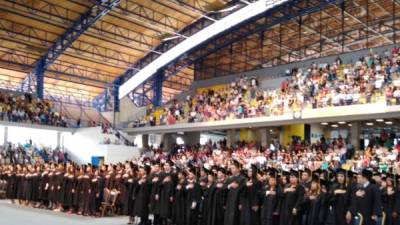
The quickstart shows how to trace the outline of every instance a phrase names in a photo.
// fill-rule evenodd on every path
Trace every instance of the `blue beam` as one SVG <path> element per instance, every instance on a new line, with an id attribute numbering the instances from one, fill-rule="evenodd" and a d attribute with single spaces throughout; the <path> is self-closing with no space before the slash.
<path id="1" fill-rule="evenodd" d="M 43 98 L 43 92 L 44 72 L 64 51 L 88 29 L 97 21 L 111 11 L 113 7 L 118 6 L 121 0 L 109 0 L 107 1 L 102 1 L 102 3 L 96 4 L 85 13 L 81 16 L 80 16 L 78 20 L 74 22 L 72 26 L 61 36 L 35 64 L 36 85 L 37 97 L 41 99 Z"/>
<path id="2" fill-rule="evenodd" d="M 153 95 L 153 105 L 156 107 L 158 107 L 162 105 L 162 94 L 163 82 L 165 78 L 165 72 L 162 68 L 162 70 L 158 70 L 154 78 Z"/>

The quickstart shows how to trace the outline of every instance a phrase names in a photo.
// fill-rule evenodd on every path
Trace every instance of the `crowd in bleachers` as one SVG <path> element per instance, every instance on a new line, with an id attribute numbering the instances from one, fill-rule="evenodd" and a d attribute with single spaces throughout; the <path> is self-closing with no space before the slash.
<path id="1" fill-rule="evenodd" d="M 388 104 L 400 104 L 400 82 L 398 78 L 400 66 L 399 48 L 393 48 L 391 52 L 386 51 L 381 55 L 371 52 L 367 56 L 359 58 L 353 65 L 343 64 L 339 56 L 332 64 L 319 64 L 313 63 L 307 68 L 296 68 L 286 71 L 288 77 L 276 90 L 264 90 L 259 87 L 259 82 L 256 77 L 249 77 L 245 75 L 232 82 L 228 87 L 222 90 L 209 89 L 193 96 L 188 96 L 184 102 L 175 100 L 159 109 L 149 109 L 145 120 L 137 120 L 133 126 L 137 127 L 171 124 L 182 122 L 197 122 L 247 118 L 261 116 L 280 115 L 286 112 L 300 111 L 305 108 L 318 108 L 356 104 L 363 104 L 386 100 Z M 162 110 L 159 114 L 153 113 L 157 110 Z"/>
<path id="2" fill-rule="evenodd" d="M 24 164 L 47 163 L 52 162 L 55 163 L 63 163 L 68 161 L 68 153 L 56 148 L 57 149 L 51 149 L 53 148 L 33 144 L 31 140 L 27 141 L 29 142 L 23 144 L 19 143 L 17 144 L 9 143 L 4 146 L 0 148 L 0 164 Z"/>
<path id="3" fill-rule="evenodd" d="M 63 115 L 55 111 L 50 102 L 46 100 L 42 100 L 32 97 L 31 94 L 20 94 L 0 91 L 0 120 L 8 121 L 13 122 L 22 122 L 36 124 L 66 127 L 67 125 L 66 121 Z"/>

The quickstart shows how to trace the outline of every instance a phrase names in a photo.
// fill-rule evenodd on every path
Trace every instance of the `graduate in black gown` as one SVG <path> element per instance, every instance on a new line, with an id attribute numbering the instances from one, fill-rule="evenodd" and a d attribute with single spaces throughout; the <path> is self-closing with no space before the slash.
<path id="1" fill-rule="evenodd" d="M 318 175 L 314 175 L 312 179 L 311 183 L 307 192 L 305 193 L 303 207 L 306 209 L 302 211 L 305 212 L 305 224 L 308 225 L 322 225 L 325 221 L 325 219 L 323 215 L 323 206 L 324 196 L 322 192 L 321 182 L 319 177 Z"/>
<path id="2" fill-rule="evenodd" d="M 202 194 L 203 201 L 202 202 L 202 212 L 200 224 L 203 225 L 207 225 L 213 223 L 211 222 L 212 214 L 212 200 L 213 195 L 216 190 L 215 177 L 214 171 L 210 170 L 208 170 L 207 181 L 205 188 Z"/>
<path id="3" fill-rule="evenodd" d="M 166 161 L 168 162 L 165 162 L 163 167 L 164 171 L 161 176 L 160 190 L 159 195 L 160 212 L 161 224 L 164 225 L 168 224 L 171 222 L 171 218 L 172 212 L 171 207 L 173 200 L 175 184 L 176 178 L 174 178 L 174 174 L 172 172 L 172 162 L 170 161 Z"/>
<path id="4" fill-rule="evenodd" d="M 335 225 L 341 225 L 341 224 L 345 225 L 346 223 L 346 213 L 348 209 L 350 202 L 350 197 L 351 191 L 350 187 L 347 183 L 348 181 L 347 174 L 348 172 L 344 170 L 339 170 L 336 174 L 336 181 L 332 186 L 330 192 L 330 198 L 332 207 L 332 211 Z"/>
<path id="5" fill-rule="evenodd" d="M 200 185 L 196 180 L 196 170 L 195 168 L 191 168 L 188 172 L 186 186 L 185 185 L 186 197 L 186 205 L 185 203 L 186 211 L 186 223 L 184 224 L 197 225 L 198 221 L 199 203 L 200 205 L 201 195 L 201 190 Z"/>
<path id="6" fill-rule="evenodd" d="M 73 165 L 69 165 L 68 167 L 67 165 L 67 171 L 64 175 L 63 186 L 63 192 L 64 196 L 63 203 L 63 209 L 68 212 L 71 213 L 73 212 L 73 204 L 74 194 L 76 194 L 72 191 L 75 189 L 75 182 L 76 184 L 75 175 L 75 169 Z"/>
<path id="7" fill-rule="evenodd" d="M 258 170 L 256 166 L 252 165 L 250 169 L 247 172 L 247 181 L 242 193 L 241 194 L 240 204 L 242 209 L 241 212 L 241 225 L 260 225 L 260 204 L 259 193 L 263 184 L 257 179 L 257 174 Z"/>
<path id="8" fill-rule="evenodd" d="M 39 208 L 48 207 L 48 202 L 49 184 L 49 165 L 47 164 L 45 164 L 44 168 L 40 175 L 39 188 L 39 197 L 40 201 Z"/>
<path id="9" fill-rule="evenodd" d="M 36 207 L 39 205 L 35 204 L 40 200 L 39 198 L 39 194 L 40 188 L 39 190 L 40 178 L 40 167 L 33 167 L 32 172 L 32 178 L 31 176 L 32 182 L 32 193 L 30 201 L 31 201 L 34 207 Z"/>
<path id="10" fill-rule="evenodd" d="M 172 207 L 172 218 L 173 222 L 177 225 L 185 225 L 186 213 L 186 193 L 185 189 L 186 185 L 186 177 L 187 175 L 185 170 L 178 170 L 177 173 L 177 177 L 178 179 L 177 184 L 175 188 L 174 201 Z"/>
<path id="11" fill-rule="evenodd" d="M 133 196 L 134 200 L 133 211 L 131 214 L 131 216 L 140 218 L 140 222 L 139 225 L 143 225 L 150 224 L 149 219 L 149 205 L 151 186 L 151 181 L 150 181 L 148 176 L 151 170 L 150 166 L 146 165 L 139 167 L 139 168 L 137 181 L 133 191 Z"/>
<path id="12" fill-rule="evenodd" d="M 159 225 L 161 224 L 160 213 L 160 206 L 161 208 L 160 201 L 160 194 L 162 178 L 161 170 L 161 166 L 159 162 L 154 162 L 152 169 L 152 173 L 150 177 L 151 186 L 150 199 L 149 206 L 150 204 L 150 213 L 153 214 L 153 225 Z"/>
<path id="13" fill-rule="evenodd" d="M 382 202 L 384 211 L 386 216 L 385 225 L 396 225 L 396 221 L 397 217 L 395 209 L 396 205 L 396 197 L 400 197 L 396 195 L 396 188 L 394 185 L 394 175 L 390 174 L 388 174 L 388 175 L 384 181 L 384 185 L 381 191 L 382 193 Z"/>
<path id="14" fill-rule="evenodd" d="M 240 225 L 240 215 L 239 202 L 241 193 L 245 185 L 245 179 L 242 175 L 240 169 L 241 171 L 241 166 L 239 162 L 235 160 L 233 164 L 232 164 L 230 168 L 231 170 L 232 176 L 227 179 L 226 185 L 227 193 L 225 205 L 224 225 Z"/>
<path id="15" fill-rule="evenodd" d="M 378 187 L 370 182 L 372 176 L 372 172 L 368 170 L 364 169 L 361 174 L 357 174 L 357 181 L 358 185 L 355 191 L 351 194 L 350 206 L 349 211 L 346 216 L 347 222 L 350 222 L 351 217 L 355 217 L 359 213 L 363 216 L 363 225 L 375 225 L 378 218 L 382 216 L 382 207 L 381 194 Z"/>
<path id="16" fill-rule="evenodd" d="M 213 225 L 224 224 L 225 206 L 226 201 L 227 191 L 226 177 L 228 172 L 225 168 L 221 167 L 219 167 L 217 173 L 217 177 L 215 187 L 215 191 L 212 192 L 211 195 L 212 202 L 210 212 L 211 210 L 211 221 L 208 225 Z"/>
<path id="17" fill-rule="evenodd" d="M 123 206 L 122 210 L 122 214 L 125 215 L 130 215 L 130 212 L 132 212 L 135 198 L 131 196 L 135 196 L 134 195 L 133 193 L 136 185 L 137 185 L 136 170 L 136 165 L 130 164 L 130 165 L 126 167 L 129 168 L 125 173 L 122 178 L 123 179 L 124 191 L 120 193 L 122 194 L 123 192 L 122 201 L 122 206 Z"/>
<path id="18" fill-rule="evenodd" d="M 267 184 L 263 186 L 259 193 L 260 198 L 261 202 L 261 225 L 278 225 L 279 221 L 280 199 L 281 201 L 282 190 L 278 183 L 279 176 L 277 170 L 271 169 L 268 176 L 267 180 Z"/>
<path id="19" fill-rule="evenodd" d="M 88 214 L 92 216 L 96 216 L 96 213 L 99 211 L 102 200 L 102 195 L 101 193 L 103 189 L 103 179 L 100 175 L 100 171 L 97 169 L 95 169 L 94 174 L 91 178 L 90 185 L 89 203 L 88 204 L 89 208 L 88 210 Z"/>
<path id="20" fill-rule="evenodd" d="M 299 215 L 302 202 L 304 194 L 304 188 L 299 183 L 299 177 L 298 179 L 299 173 L 293 170 L 290 173 L 289 182 L 283 190 L 282 198 L 282 202 L 280 212 L 280 225 L 296 225 L 300 224 L 301 215 Z"/>
<path id="21" fill-rule="evenodd" d="M 7 175 L 7 180 L 6 197 L 7 199 L 11 199 L 12 203 L 13 203 L 15 198 L 16 198 L 15 194 L 16 184 L 16 174 L 14 168 L 15 167 L 11 165 L 7 167 L 9 168 Z"/>
<path id="22" fill-rule="evenodd" d="M 91 186 L 91 182 L 93 175 L 92 169 L 91 165 L 88 165 L 84 167 L 84 172 L 82 177 L 81 178 L 81 184 L 79 192 L 79 209 L 78 214 L 83 215 L 89 215 L 90 210 L 89 206 L 90 200 L 90 196 L 92 193 Z"/>

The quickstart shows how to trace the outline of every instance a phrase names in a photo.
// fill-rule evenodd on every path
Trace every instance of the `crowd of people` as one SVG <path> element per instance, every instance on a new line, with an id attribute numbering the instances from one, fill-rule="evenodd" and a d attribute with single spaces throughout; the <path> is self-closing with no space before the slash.
<path id="1" fill-rule="evenodd" d="M 57 148 L 55 149 L 38 145 L 32 143 L 32 140 L 30 140 L 24 144 L 19 143 L 15 144 L 9 143 L 4 146 L 0 148 L 0 164 L 24 164 L 47 163 L 52 162 L 59 163 L 63 163 L 68 161 L 69 159 L 68 153 Z"/>
<path id="2" fill-rule="evenodd" d="M 0 91 L 0 120 L 15 122 L 28 122 L 34 124 L 49 125 L 53 126 L 66 127 L 67 123 L 63 115 L 55 111 L 50 102 L 46 100 L 41 100 L 33 97 L 28 93 L 24 94 L 5 92 Z"/>
<path id="3" fill-rule="evenodd" d="M 97 166 L 91 165 L 77 165 L 73 163 L 58 163 L 12 164 L 0 166 L 0 188 L 13 203 L 84 215 L 98 216 L 104 203 L 115 204 L 118 214 L 129 216 L 128 224 L 181 225 L 337 225 L 352 224 L 357 220 L 363 220 L 363 225 L 376 225 L 377 221 L 384 220 L 386 225 L 399 225 L 400 201 L 400 189 L 398 185 L 400 178 L 400 145 L 385 147 L 384 140 L 377 139 L 371 142 L 364 152 L 355 151 L 349 154 L 351 147 L 342 137 L 328 141 L 321 137 L 321 141 L 311 144 L 304 141 L 294 140 L 289 146 L 282 146 L 275 140 L 268 149 L 258 147 L 253 143 L 238 143 L 233 147 L 227 147 L 225 141 L 221 141 L 218 145 L 210 143 L 203 146 L 190 146 L 175 148 L 168 153 L 158 149 L 151 149 L 143 153 L 140 158 L 123 163 Z"/>
<path id="4" fill-rule="evenodd" d="M 229 87 L 217 90 L 209 89 L 188 97 L 183 101 L 174 100 L 160 109 L 151 109 L 144 120 L 135 121 L 134 126 L 138 127 L 171 124 L 182 122 L 198 122 L 245 118 L 262 116 L 277 115 L 307 108 L 317 108 L 368 103 L 386 99 L 388 104 L 400 104 L 400 81 L 398 77 L 400 66 L 399 48 L 393 48 L 391 52 L 387 51 L 380 55 L 371 51 L 367 56 L 359 58 L 353 65 L 342 64 L 342 60 L 338 57 L 332 64 L 319 64 L 313 63 L 307 68 L 295 68 L 285 72 L 289 78 L 283 81 L 281 85 L 274 90 L 264 90 L 259 86 L 259 82 L 256 77 L 249 77 L 245 75 L 232 82 Z M 161 114 L 155 114 L 155 110 L 162 110 Z"/>

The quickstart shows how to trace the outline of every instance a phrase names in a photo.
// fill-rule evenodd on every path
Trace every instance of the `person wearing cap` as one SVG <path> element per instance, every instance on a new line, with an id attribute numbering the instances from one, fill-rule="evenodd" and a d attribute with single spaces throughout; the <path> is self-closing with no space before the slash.
<path id="1" fill-rule="evenodd" d="M 100 207 L 102 199 L 101 193 L 103 188 L 103 180 L 101 176 L 100 175 L 100 171 L 98 168 L 94 168 L 93 176 L 91 176 L 90 184 L 90 188 L 89 203 L 89 207 L 88 214 L 94 216 L 98 216 L 98 210 Z"/>
<path id="2" fill-rule="evenodd" d="M 185 207 L 186 201 L 186 197 L 185 199 L 186 193 L 184 186 L 185 187 L 187 182 L 186 181 L 187 172 L 184 170 L 179 168 L 178 170 L 177 168 L 177 184 L 175 188 L 174 195 L 174 201 L 172 207 L 172 219 L 174 224 L 179 225 L 185 225 L 186 219 L 186 205 Z"/>
<path id="3" fill-rule="evenodd" d="M 247 181 L 240 198 L 240 204 L 242 208 L 241 213 L 241 225 L 259 225 L 260 221 L 259 204 L 260 204 L 259 197 L 258 193 L 260 192 L 262 186 L 261 182 L 257 179 L 258 169 L 256 165 L 252 165 L 247 171 Z"/>
<path id="4" fill-rule="evenodd" d="M 226 184 L 227 193 L 226 200 L 224 219 L 224 225 L 240 225 L 240 214 L 239 210 L 241 210 L 239 203 L 240 194 L 244 187 L 245 183 L 245 178 L 241 174 L 241 166 L 238 161 L 234 160 L 234 161 L 230 168 L 232 175 L 227 179 Z"/>
<path id="5" fill-rule="evenodd" d="M 360 213 L 363 219 L 363 225 L 375 225 L 378 218 L 382 216 L 382 207 L 381 194 L 378 187 L 370 182 L 372 178 L 372 172 L 366 169 L 364 169 L 361 173 L 357 175 L 357 181 L 358 185 L 355 191 L 351 194 L 350 206 L 349 210 L 346 215 L 346 219 L 349 224 L 352 218 L 356 216 Z"/>
<path id="6" fill-rule="evenodd" d="M 303 224 L 308 225 L 319 225 L 323 224 L 324 220 L 325 219 L 321 216 L 324 209 L 323 210 L 324 200 L 324 196 L 322 192 L 321 182 L 319 176 L 315 174 L 312 179 L 309 190 L 306 193 L 304 197 L 303 207 L 304 209 L 303 211 L 305 220 Z"/>
<path id="7" fill-rule="evenodd" d="M 198 221 L 199 204 L 201 199 L 201 188 L 196 179 L 196 169 L 192 168 L 190 169 L 189 169 L 186 181 L 187 183 L 185 187 L 186 197 L 186 205 L 185 203 L 186 211 L 186 217 L 185 224 L 196 225 L 197 225 Z"/>
<path id="8" fill-rule="evenodd" d="M 151 182 L 148 177 L 151 169 L 149 165 L 146 165 L 139 167 L 139 170 L 133 181 L 135 183 L 135 187 L 131 193 L 130 198 L 134 200 L 133 205 L 129 214 L 131 218 L 137 217 L 141 219 L 139 225 L 144 225 L 149 223 L 149 209 L 148 205 L 149 205 L 151 186 Z"/>
<path id="9" fill-rule="evenodd" d="M 149 202 L 150 212 L 153 216 L 153 225 L 161 225 L 160 214 L 160 191 L 162 182 L 161 175 L 161 165 L 159 161 L 154 161 L 153 164 L 152 168 L 152 172 L 149 178 L 151 185 L 150 198 Z"/>
<path id="10" fill-rule="evenodd" d="M 225 205 L 227 189 L 226 188 L 226 181 L 227 171 L 226 169 L 222 167 L 218 167 L 217 172 L 217 177 L 215 183 L 215 191 L 210 193 L 211 194 L 210 198 L 212 199 L 211 206 L 210 210 L 209 208 L 211 218 L 207 221 L 206 225 L 217 225 L 224 224 Z"/>
<path id="11" fill-rule="evenodd" d="M 216 189 L 215 184 L 215 178 L 217 170 L 218 169 L 210 169 L 212 170 L 207 170 L 207 182 L 203 191 L 202 192 L 202 206 L 200 220 L 200 225 L 206 225 L 211 224 L 211 220 L 212 210 L 211 212 L 212 206 L 212 201 L 213 193 L 214 193 Z"/>
<path id="12" fill-rule="evenodd" d="M 335 224 L 346 224 L 346 213 L 348 210 L 348 206 L 350 202 L 350 192 L 351 194 L 350 186 L 347 185 L 348 180 L 347 171 L 342 169 L 340 169 L 336 174 L 336 178 L 334 183 L 331 188 L 331 198 L 332 212 L 334 216 L 334 220 Z"/>
<path id="13" fill-rule="evenodd" d="M 169 160 L 164 163 L 164 168 L 163 172 L 161 176 L 160 192 L 159 196 L 160 200 L 159 205 L 160 203 L 160 212 L 161 224 L 163 225 L 170 224 L 171 222 L 171 207 L 173 200 L 174 191 L 175 185 L 175 180 L 176 182 L 175 176 L 172 171 L 172 167 L 170 167 L 174 164 Z"/>
<path id="14" fill-rule="evenodd" d="M 386 221 L 385 220 L 385 225 L 397 225 L 395 221 L 399 218 L 398 217 L 396 210 L 396 197 L 399 197 L 396 192 L 396 188 L 394 184 L 393 174 L 388 174 L 388 176 L 387 177 L 383 179 L 382 184 L 382 191 L 381 189 L 382 194 L 382 198 L 383 208 L 385 213 L 385 217 Z"/>
<path id="15" fill-rule="evenodd" d="M 262 188 L 259 194 L 261 202 L 261 225 L 279 225 L 279 214 L 280 208 L 279 210 L 281 200 L 282 190 L 278 182 L 279 178 L 278 171 L 272 168 L 268 173 L 268 179 L 266 184 Z"/>
<path id="16" fill-rule="evenodd" d="M 305 192 L 303 187 L 299 183 L 299 175 L 298 171 L 291 170 L 289 179 L 289 183 L 283 190 L 282 201 L 280 213 L 280 225 L 299 225 L 301 217 L 300 213 L 300 209 L 303 198 Z"/>

